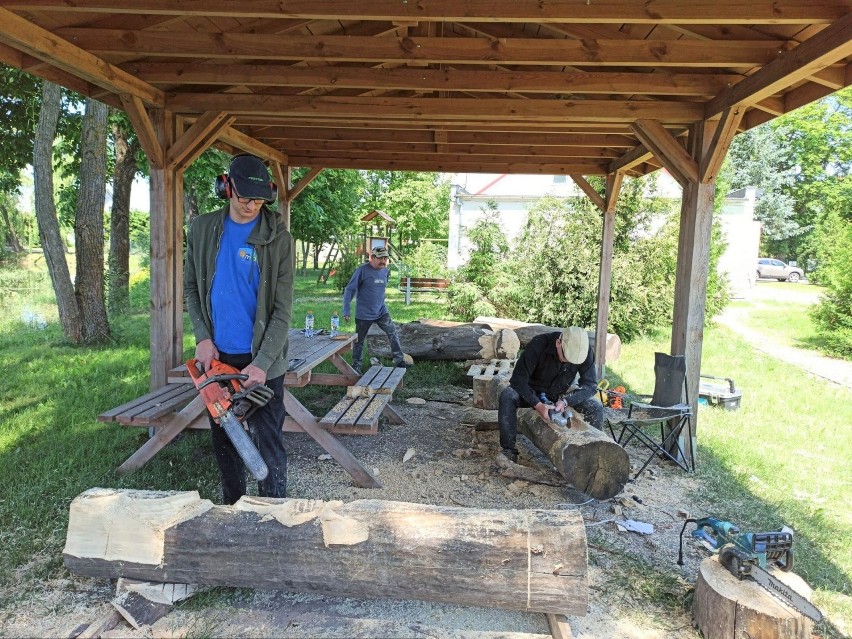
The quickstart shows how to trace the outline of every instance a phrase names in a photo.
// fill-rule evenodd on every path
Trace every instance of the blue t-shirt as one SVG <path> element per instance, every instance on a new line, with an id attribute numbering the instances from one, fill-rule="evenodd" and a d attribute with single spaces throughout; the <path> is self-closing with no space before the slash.
<path id="1" fill-rule="evenodd" d="M 378 319 L 388 312 L 385 303 L 385 295 L 390 271 L 386 268 L 374 269 L 368 261 L 357 269 L 344 290 L 343 309 L 344 316 L 351 316 L 350 305 L 353 297 L 357 296 L 356 311 L 355 318 L 361 320 L 374 320 Z"/>
<path id="2" fill-rule="evenodd" d="M 259 218 L 247 223 L 237 223 L 226 215 L 224 227 L 216 260 L 216 267 L 211 292 L 213 331 L 213 340 L 218 350 L 231 354 L 242 354 L 251 353 L 260 272 L 254 247 L 248 243 L 248 238 Z"/>

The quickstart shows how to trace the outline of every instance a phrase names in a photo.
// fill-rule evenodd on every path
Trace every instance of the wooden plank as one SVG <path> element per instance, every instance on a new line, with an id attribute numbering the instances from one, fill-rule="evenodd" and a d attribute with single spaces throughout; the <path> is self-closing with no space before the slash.
<path id="1" fill-rule="evenodd" d="M 631 127 L 634 132 L 646 147 L 652 150 L 657 158 L 662 161 L 671 174 L 684 186 L 687 181 L 697 181 L 698 167 L 697 163 L 657 119 L 650 119 L 638 118 Z"/>
<path id="2" fill-rule="evenodd" d="M 119 476 L 140 468 L 163 448 L 188 427 L 188 425 L 207 412 L 203 398 L 199 394 L 192 402 L 179 412 L 175 416 L 169 423 L 156 431 L 155 435 L 146 442 L 123 463 L 116 471 Z"/>
<path id="3" fill-rule="evenodd" d="M 562 614 L 549 613 L 545 613 L 549 628 L 553 639 L 573 639 L 574 636 L 569 624 L 566 616 Z"/>
<path id="4" fill-rule="evenodd" d="M 164 102 L 164 92 L 138 79 L 121 69 L 104 61 L 83 48 L 66 40 L 22 17 L 4 8 L 0 8 L 0 42 L 19 50 L 77 77 L 87 81 L 111 93 L 119 94 L 128 93 L 137 97 L 154 106 L 162 106 Z"/>
<path id="5" fill-rule="evenodd" d="M 179 38 L 169 31 L 144 31 L 67 27 L 55 30 L 56 36 L 74 42 L 81 48 L 99 55 L 126 54 L 156 57 L 201 57 L 211 60 L 219 58 L 257 60 L 259 50 L 264 51 L 262 58 L 273 60 L 311 60 L 374 63 L 378 60 L 406 64 L 414 61 L 437 64 L 482 64 L 485 59 L 493 64 L 514 65 L 549 64 L 594 66 L 715 67 L 759 66 L 773 61 L 784 44 L 773 40 L 649 40 L 597 39 L 590 41 L 562 39 L 512 37 L 502 40 L 497 48 L 490 38 L 390 37 L 288 34 L 285 39 L 276 34 L 253 34 L 249 42 L 243 33 L 209 33 L 194 31 L 182 31 Z"/>
<path id="6" fill-rule="evenodd" d="M 198 392 L 194 386 L 189 386 L 180 393 L 158 404 L 134 415 L 126 422 L 119 419 L 119 423 L 139 425 L 153 423 L 169 413 L 182 408 L 194 399 Z"/>
<path id="7" fill-rule="evenodd" d="M 596 24 L 616 24 L 631 23 L 651 25 L 664 24 L 796 24 L 809 23 L 824 24 L 840 18 L 852 8 L 848 0 L 817 2 L 806 0 L 720 0 L 700 3 L 656 2 L 651 11 L 645 3 L 611 2 L 542 2 L 538 0 L 516 0 L 510 3 L 483 2 L 479 0 L 432 0 L 427 3 L 401 3 L 396 0 L 372 0 L 368 3 L 353 3 L 347 0 L 327 0 L 319 4 L 313 0 L 290 0 L 284 5 L 278 0 L 256 0 L 251 3 L 235 3 L 230 0 L 207 0 L 202 3 L 175 3 L 162 0 L 136 0 L 131 4 L 119 4 L 111 0 L 75 0 L 71 3 L 54 0 L 31 0 L 27 2 L 3 2 L 7 6 L 32 11 L 96 11 L 120 14 L 148 14 L 186 17 L 195 16 L 220 16 L 238 19 L 291 19 L 408 22 L 412 21 L 459 22 L 471 21 L 488 22 L 524 22 Z"/>
<path id="8" fill-rule="evenodd" d="M 117 407 L 104 412 L 98 415 L 97 419 L 104 422 L 115 421 L 116 416 L 126 413 L 139 412 L 153 405 L 162 398 L 168 399 L 181 391 L 186 386 L 185 382 L 184 383 L 170 384 L 127 402 Z"/>
<path id="9" fill-rule="evenodd" d="M 181 135 L 169 149 L 166 158 L 167 164 L 178 169 L 185 169 L 213 143 L 221 131 L 229 127 L 236 120 L 236 116 L 230 116 L 224 112 L 208 112 L 199 117 L 189 129 Z"/>

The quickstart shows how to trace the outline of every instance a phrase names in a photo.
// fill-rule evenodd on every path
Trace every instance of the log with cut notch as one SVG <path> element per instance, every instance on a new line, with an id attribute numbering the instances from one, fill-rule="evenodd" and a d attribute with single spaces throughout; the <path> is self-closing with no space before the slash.
<path id="1" fill-rule="evenodd" d="M 71 573 L 96 577 L 301 591 L 353 597 L 389 597 L 584 616 L 588 602 L 586 537 L 582 518 L 576 511 L 548 510 L 490 510 L 361 499 L 349 503 L 312 500 L 244 497 L 235 506 L 215 506 L 194 492 L 169 493 L 91 488 L 72 501 L 64 560 Z"/>

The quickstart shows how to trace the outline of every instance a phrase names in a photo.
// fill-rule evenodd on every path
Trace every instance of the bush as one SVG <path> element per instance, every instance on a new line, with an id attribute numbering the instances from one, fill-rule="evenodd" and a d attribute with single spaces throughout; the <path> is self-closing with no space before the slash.
<path id="1" fill-rule="evenodd" d="M 819 267 L 817 272 L 819 279 L 828 289 L 811 313 L 823 342 L 831 354 L 846 358 L 852 357 L 852 277 L 849 273 L 849 266 L 852 262 L 852 225 L 839 214 L 832 212 L 821 219 L 817 229 Z"/>
<path id="2" fill-rule="evenodd" d="M 400 276 L 436 278 L 444 278 L 448 276 L 449 272 L 447 268 L 447 247 L 431 242 L 421 242 L 415 249 L 406 256 L 404 262 L 400 264 Z"/>

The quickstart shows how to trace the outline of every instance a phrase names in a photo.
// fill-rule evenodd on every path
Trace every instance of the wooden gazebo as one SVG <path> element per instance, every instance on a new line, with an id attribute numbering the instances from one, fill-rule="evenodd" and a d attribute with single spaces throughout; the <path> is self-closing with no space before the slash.
<path id="1" fill-rule="evenodd" d="M 0 0 L 0 60 L 128 112 L 151 164 L 151 385 L 157 388 L 182 356 L 182 172 L 208 146 L 253 152 L 267 159 L 280 188 L 283 214 L 289 218 L 289 202 L 323 168 L 365 168 L 425 171 L 569 174 L 602 211 L 603 219 L 597 333 L 606 333 L 616 199 L 623 176 L 645 174 L 663 166 L 684 186 L 671 352 L 688 356 L 690 397 L 696 398 L 701 357 L 714 179 L 734 135 L 852 83 L 852 0 L 458 0 L 366 1 L 314 0 L 237 2 L 225 0 L 32 0 L 26 3 Z M 606 194 L 597 194 L 584 177 L 606 175 Z M 295 187 L 289 180 L 291 165 L 312 169 Z M 597 358 L 602 364 L 604 340 L 599 339 Z"/>

